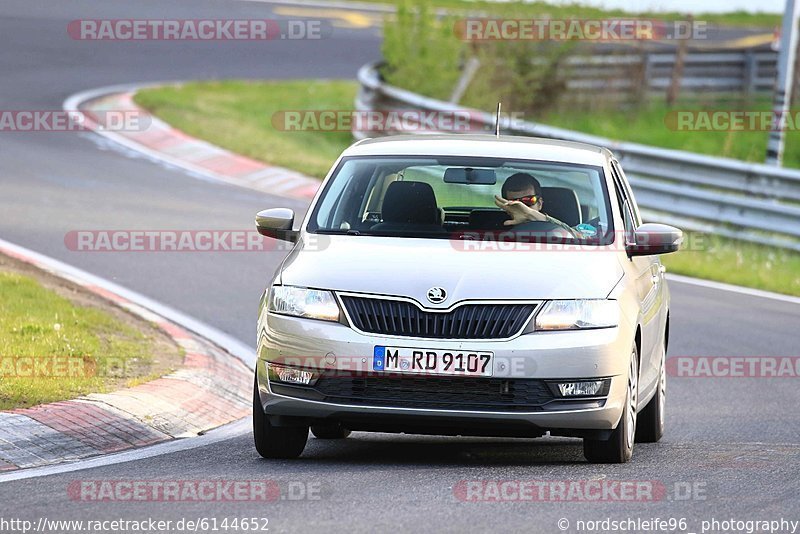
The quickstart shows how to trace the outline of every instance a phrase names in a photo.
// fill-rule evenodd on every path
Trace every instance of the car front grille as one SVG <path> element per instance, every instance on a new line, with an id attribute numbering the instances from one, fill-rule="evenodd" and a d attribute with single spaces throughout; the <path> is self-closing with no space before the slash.
<path id="1" fill-rule="evenodd" d="M 371 373 L 345 375 L 337 374 L 323 374 L 313 388 L 292 388 L 292 396 L 303 395 L 302 389 L 316 393 L 321 401 L 341 404 L 451 410 L 510 411 L 540 411 L 543 405 L 555 399 L 545 381 L 534 379 L 414 376 L 384 376 Z"/>
<path id="2" fill-rule="evenodd" d="M 511 337 L 521 330 L 535 309 L 536 304 L 464 304 L 448 312 L 425 311 L 409 301 L 358 297 L 346 295 L 341 297 L 353 326 L 361 331 L 376 334 L 428 338 L 453 339 L 502 339 Z"/>

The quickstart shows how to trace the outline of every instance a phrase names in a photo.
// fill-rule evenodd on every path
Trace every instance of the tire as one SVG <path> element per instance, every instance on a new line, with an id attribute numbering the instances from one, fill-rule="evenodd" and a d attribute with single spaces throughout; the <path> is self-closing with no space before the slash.
<path id="1" fill-rule="evenodd" d="M 314 436 L 319 439 L 342 439 L 346 438 L 350 435 L 351 431 L 345 428 L 341 424 L 335 423 L 329 424 L 320 424 L 311 426 L 311 431 Z"/>
<path id="2" fill-rule="evenodd" d="M 612 432 L 608 440 L 602 440 L 584 439 L 583 445 L 584 449 L 584 455 L 590 463 L 625 463 L 631 460 L 635 438 L 637 421 L 638 383 L 639 376 L 638 367 L 638 350 L 635 345 L 631 352 L 628 377 L 628 384 L 624 408 L 617 427 Z"/>
<path id="3" fill-rule="evenodd" d="M 259 454 L 265 458 L 276 458 L 289 459 L 299 457 L 303 451 L 307 442 L 309 426 L 297 426 L 279 427 L 271 425 L 263 410 L 260 400 L 257 379 L 254 387 L 253 410 L 253 431 L 255 447 Z"/>
<path id="4" fill-rule="evenodd" d="M 665 422 L 666 380 L 665 360 L 667 351 L 663 351 L 661 360 L 658 387 L 656 393 L 643 410 L 639 413 L 636 432 L 636 441 L 644 443 L 654 443 L 659 441 L 664 434 Z"/>

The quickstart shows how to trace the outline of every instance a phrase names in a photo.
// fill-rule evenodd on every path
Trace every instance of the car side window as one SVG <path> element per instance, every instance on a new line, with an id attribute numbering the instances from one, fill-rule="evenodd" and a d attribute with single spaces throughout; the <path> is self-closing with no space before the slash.
<path id="1" fill-rule="evenodd" d="M 626 242 L 631 244 L 634 240 L 635 229 L 639 224 L 633 211 L 628 189 L 624 187 L 624 182 L 621 178 L 617 167 L 612 161 L 612 175 L 617 199 L 624 225 Z"/>
<path id="2" fill-rule="evenodd" d="M 642 224 L 641 216 L 636 202 L 629 184 L 622 168 L 618 161 L 612 159 L 612 166 L 623 187 L 625 192 L 625 196 L 628 201 L 631 213 L 635 222 L 635 226 L 638 226 Z"/>
<path id="3" fill-rule="evenodd" d="M 623 213 L 626 235 L 626 242 L 629 244 L 635 244 L 635 229 L 639 225 L 635 224 L 635 219 L 632 211 L 631 206 L 630 200 L 625 200 Z"/>

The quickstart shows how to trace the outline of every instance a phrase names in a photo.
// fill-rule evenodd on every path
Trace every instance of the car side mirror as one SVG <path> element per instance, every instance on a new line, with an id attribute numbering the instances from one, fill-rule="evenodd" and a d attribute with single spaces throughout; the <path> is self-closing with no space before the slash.
<path id="1" fill-rule="evenodd" d="M 633 242 L 626 242 L 626 250 L 629 256 L 640 256 L 664 254 L 674 252 L 678 250 L 683 240 L 683 232 L 679 229 L 668 225 L 653 223 L 649 223 L 641 225 L 635 229 L 633 236 Z"/>
<path id="2" fill-rule="evenodd" d="M 293 230 L 294 216 L 293 210 L 286 208 L 273 208 L 258 212 L 255 218 L 256 229 L 261 235 L 272 238 L 292 242 L 296 242 L 299 236 L 299 231 Z"/>

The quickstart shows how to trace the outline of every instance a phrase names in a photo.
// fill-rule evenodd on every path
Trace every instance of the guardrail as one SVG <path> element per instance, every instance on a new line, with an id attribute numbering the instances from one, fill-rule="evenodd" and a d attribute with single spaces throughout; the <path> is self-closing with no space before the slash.
<path id="1" fill-rule="evenodd" d="M 612 53 L 593 55 L 577 54 L 566 59 L 563 68 L 567 92 L 590 97 L 601 89 L 605 96 L 647 93 L 654 94 L 663 94 L 671 84 L 676 58 L 675 52 L 653 51 L 644 51 L 636 53 Z M 729 51 L 698 50 L 689 52 L 684 56 L 682 72 L 679 79 L 680 94 L 690 94 L 714 92 L 751 94 L 772 92 L 776 75 L 777 53 L 769 49 L 763 50 L 746 49 Z"/>
<path id="2" fill-rule="evenodd" d="M 800 170 L 777 168 L 771 166 L 611 140 L 597 136 L 530 122 L 501 120 L 501 129 L 504 134 L 562 139 L 607 147 L 618 157 L 634 190 L 638 204 L 645 218 L 674 224 L 685 229 L 714 233 L 723 236 L 800 251 Z M 384 83 L 380 77 L 377 62 L 361 67 L 358 74 L 360 88 L 355 104 L 357 111 L 427 110 L 451 112 L 459 108 L 450 103 L 429 98 Z M 494 114 L 469 109 L 473 130 L 494 131 Z M 355 138 L 373 137 L 375 132 L 353 131 Z M 402 132 L 380 132 L 384 135 Z"/>

